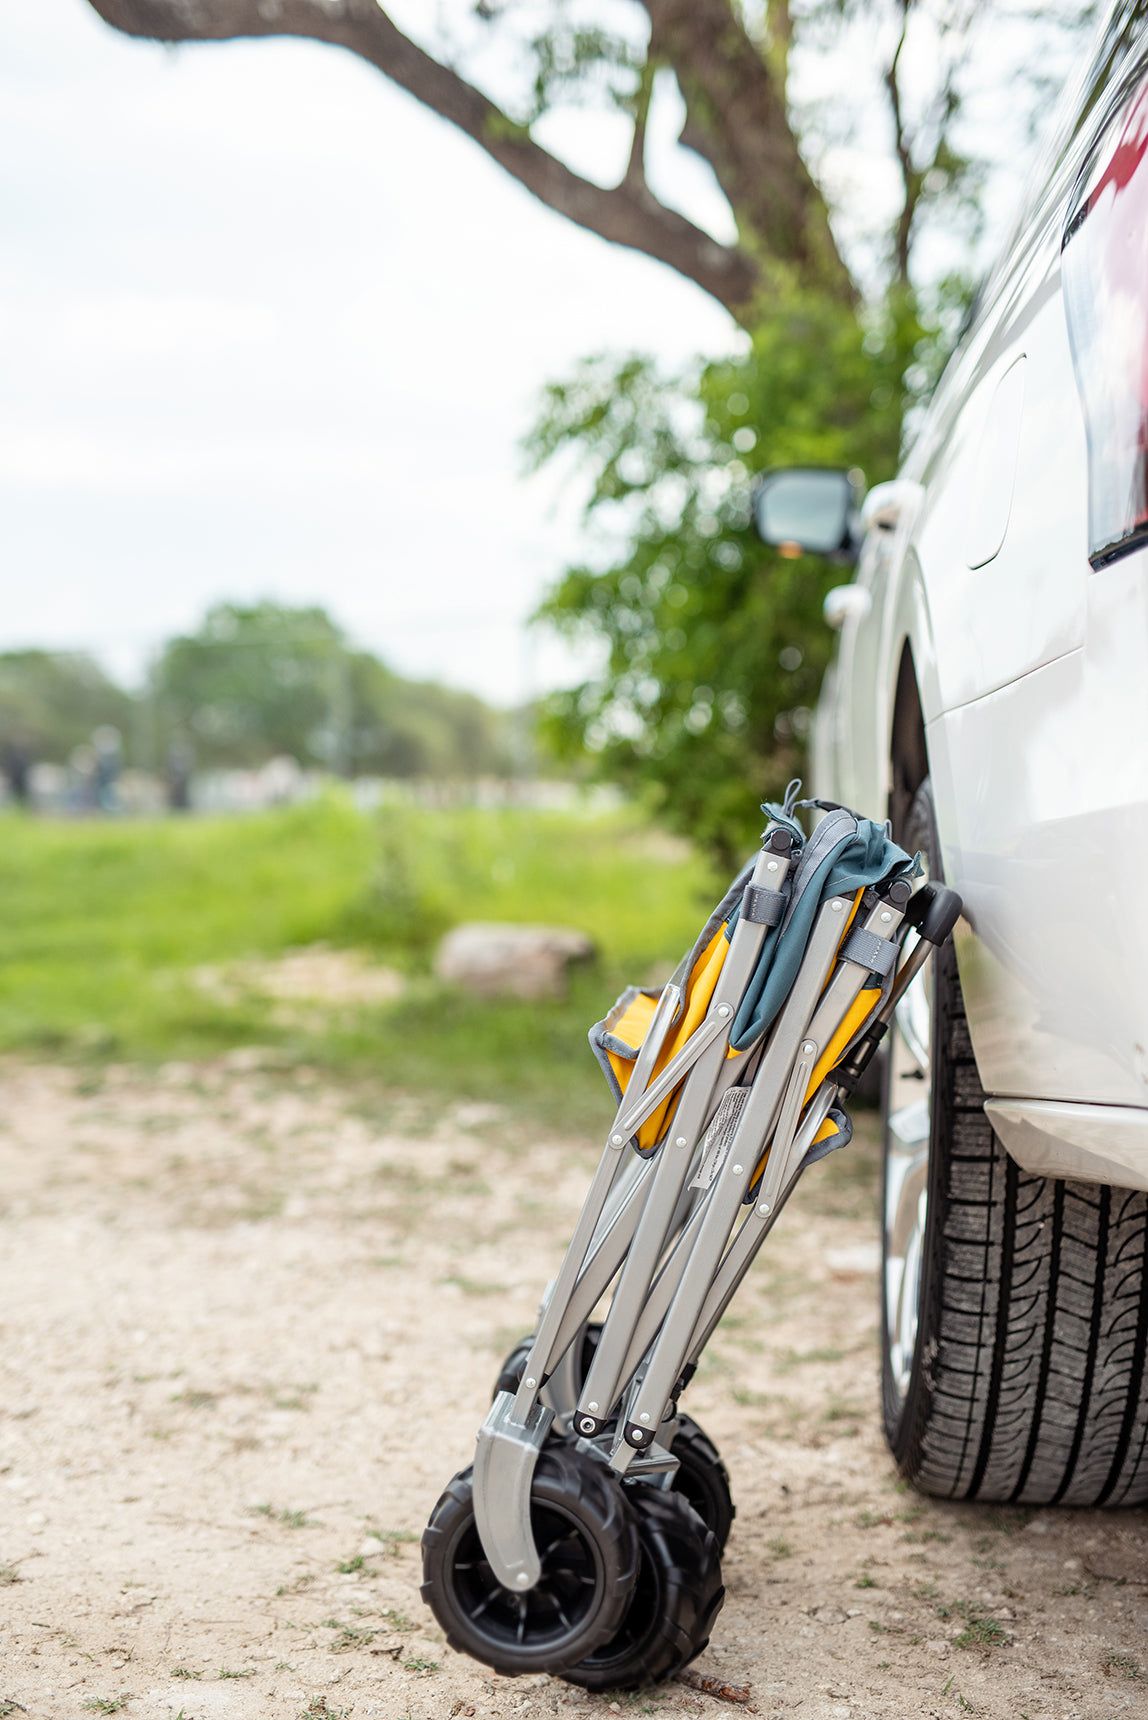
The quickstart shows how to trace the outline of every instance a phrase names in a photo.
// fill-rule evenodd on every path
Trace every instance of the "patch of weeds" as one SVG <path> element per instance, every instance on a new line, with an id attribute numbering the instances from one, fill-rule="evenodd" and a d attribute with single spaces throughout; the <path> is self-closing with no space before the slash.
<path id="1" fill-rule="evenodd" d="M 82 1705 L 87 1709 L 104 1714 L 112 1714 L 119 1711 L 132 1699 L 133 1693 L 125 1692 L 114 1697 L 104 1698 L 96 1697 L 88 1698 Z"/>
<path id="2" fill-rule="evenodd" d="M 440 1663 L 423 1657 L 412 1657 L 402 1662 L 404 1670 L 416 1672 L 434 1672 L 440 1670 Z"/>
<path id="3" fill-rule="evenodd" d="M 882 1622 L 877 1620 L 870 1620 L 868 1623 L 869 1630 L 875 1634 L 887 1634 L 889 1627 Z"/>
<path id="4" fill-rule="evenodd" d="M 921 1601 L 935 1601 L 939 1593 L 936 1581 L 921 1581 L 913 1588 L 912 1592 L 915 1598 Z"/>
<path id="5" fill-rule="evenodd" d="M 369 1566 L 364 1555 L 357 1554 L 352 1557 L 338 1563 L 335 1569 L 341 1574 L 363 1573 L 371 1577 L 377 1575 L 376 1570 Z"/>
<path id="6" fill-rule="evenodd" d="M 853 1581 L 853 1587 L 860 1589 L 874 1589 L 879 1586 L 874 1578 L 869 1573 L 865 1573 Z"/>
<path id="7" fill-rule="evenodd" d="M 479 1297 L 507 1294 L 507 1286 L 478 1281 L 459 1275 L 452 1275 L 439 1280 L 440 1285 L 457 1287 L 465 1296 Z"/>
<path id="8" fill-rule="evenodd" d="M 293 1529 L 304 1528 L 314 1526 L 304 1510 L 277 1509 L 269 1504 L 260 1504 L 249 1508 L 251 1513 L 265 1517 Z"/>
<path id="9" fill-rule="evenodd" d="M 999 1533 L 1012 1534 L 1026 1527 L 1035 1514 L 1034 1510 L 1022 1507 L 997 1507 L 988 1511 L 987 1518 L 989 1525 Z"/>
<path id="10" fill-rule="evenodd" d="M 400 1611 L 393 1609 L 388 1609 L 382 1615 L 384 1619 L 394 1630 L 402 1632 L 413 1629 L 412 1623 L 407 1616 Z"/>
<path id="11" fill-rule="evenodd" d="M 179 1666 L 172 1669 L 169 1675 L 172 1679 L 193 1680 L 198 1680 L 202 1677 L 202 1673 L 198 1671 L 193 1671 L 183 1666 Z"/>
<path id="12" fill-rule="evenodd" d="M 821 1422 L 829 1424 L 840 1422 L 846 1422 L 855 1423 L 865 1419 L 867 1411 L 863 1408 L 843 1402 L 832 1402 L 820 1417 Z"/>
<path id="13" fill-rule="evenodd" d="M 243 1679 L 255 1676 L 256 1669 L 252 1667 L 241 1669 L 232 1669 L 221 1667 L 217 1673 L 217 1677 L 222 1680 L 227 1679 Z"/>
<path id="14" fill-rule="evenodd" d="M 383 1529 L 370 1528 L 365 1531 L 367 1535 L 376 1539 L 381 1543 L 381 1550 L 389 1556 L 395 1556 L 402 1545 L 417 1544 L 420 1538 L 418 1534 L 405 1530 Z"/>
<path id="15" fill-rule="evenodd" d="M 2 1564 L 0 1568 L 0 1587 L 11 1586 L 27 1579 L 21 1577 L 17 1564 Z"/>
<path id="16" fill-rule="evenodd" d="M 294 1672 L 295 1668 L 289 1663 L 284 1660 L 280 1660 L 275 1663 L 274 1671 L 283 1671 Z"/>
<path id="17" fill-rule="evenodd" d="M 174 1403 L 180 1403 L 190 1408 L 199 1409 L 214 1407 L 218 1403 L 221 1394 L 205 1390 L 193 1390 L 189 1389 L 175 1395 L 169 1400 Z"/>
<path id="18" fill-rule="evenodd" d="M 298 1720 L 346 1720 L 353 1710 L 349 1708 L 330 1708 L 324 1695 L 318 1694 L 312 1698 L 307 1707 L 300 1711 Z"/>
<path id="19" fill-rule="evenodd" d="M 902 1541 L 909 1544 L 949 1544 L 952 1540 L 952 1536 L 942 1531 L 929 1528 L 915 1530 L 906 1530 L 901 1537 Z"/>
<path id="20" fill-rule="evenodd" d="M 334 1618 L 328 1618 L 321 1621 L 321 1627 L 333 1629 L 337 1633 L 329 1646 L 335 1652 L 347 1652 L 368 1647 L 370 1643 L 379 1633 L 377 1629 L 358 1625 L 346 1624 Z"/>
<path id="21" fill-rule="evenodd" d="M 767 1541 L 766 1545 L 772 1556 L 777 1559 L 786 1558 L 792 1556 L 792 1545 L 783 1538 L 779 1537 Z"/>
<path id="22" fill-rule="evenodd" d="M 276 1388 L 268 1388 L 268 1392 L 273 1408 L 282 1410 L 301 1411 L 308 1409 L 310 1405 L 306 1400 L 319 1392 L 320 1388 L 317 1383 L 307 1383 L 282 1391 Z"/>
<path id="23" fill-rule="evenodd" d="M 1107 1650 L 1104 1655 L 1103 1670 L 1106 1676 L 1117 1676 L 1130 1681 L 1148 1681 L 1148 1674 L 1134 1656 L 1126 1651 L 1116 1650 Z"/>
<path id="24" fill-rule="evenodd" d="M 954 1609 L 965 1621 L 965 1627 L 953 1640 L 956 1647 L 992 1649 L 1007 1645 L 1008 1634 L 999 1622 L 973 1603 L 959 1601 Z"/>
<path id="25" fill-rule="evenodd" d="M 789 1348 L 778 1357 L 774 1364 L 776 1372 L 787 1372 L 798 1366 L 813 1363 L 832 1363 L 843 1359 L 846 1352 L 840 1348 L 825 1347 L 801 1351 Z"/>
<path id="26" fill-rule="evenodd" d="M 13 1699 L 0 1699 L 0 1720 L 15 1713 L 28 1713 L 27 1709 Z"/>
<path id="27" fill-rule="evenodd" d="M 892 1522 L 892 1517 L 885 1513 L 876 1512 L 868 1507 L 859 1512 L 855 1520 L 856 1526 L 861 1529 L 868 1529 L 880 1526 L 889 1526 Z"/>

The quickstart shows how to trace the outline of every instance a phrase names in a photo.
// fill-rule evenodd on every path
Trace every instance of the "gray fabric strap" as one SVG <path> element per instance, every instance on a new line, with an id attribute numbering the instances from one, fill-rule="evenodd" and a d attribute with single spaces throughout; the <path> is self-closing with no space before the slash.
<path id="1" fill-rule="evenodd" d="M 872 973 L 884 977 L 891 972 L 897 959 L 898 945 L 863 928 L 854 928 L 845 941 L 841 951 L 843 957 L 867 969 Z"/>
<path id="2" fill-rule="evenodd" d="M 787 901 L 785 893 L 751 885 L 746 885 L 741 902 L 741 917 L 750 922 L 771 927 L 779 924 L 784 914 Z"/>

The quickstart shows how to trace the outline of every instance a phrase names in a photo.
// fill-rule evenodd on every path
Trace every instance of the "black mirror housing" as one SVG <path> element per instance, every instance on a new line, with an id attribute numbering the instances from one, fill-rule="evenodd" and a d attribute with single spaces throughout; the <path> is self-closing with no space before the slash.
<path id="1" fill-rule="evenodd" d="M 764 474 L 756 485 L 752 500 L 753 519 L 759 537 L 785 555 L 816 554 L 843 564 L 855 563 L 859 550 L 858 512 L 863 492 L 861 474 L 854 469 L 795 467 L 775 469 Z"/>

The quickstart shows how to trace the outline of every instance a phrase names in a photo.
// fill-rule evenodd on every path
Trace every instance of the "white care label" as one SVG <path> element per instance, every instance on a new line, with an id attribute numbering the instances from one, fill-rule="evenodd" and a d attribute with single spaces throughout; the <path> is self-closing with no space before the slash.
<path id="1" fill-rule="evenodd" d="M 702 1160 L 689 1186 L 694 1189 L 707 1190 L 713 1185 L 724 1164 L 734 1140 L 751 1089 L 744 1087 L 733 1087 L 725 1093 L 704 1139 Z"/>

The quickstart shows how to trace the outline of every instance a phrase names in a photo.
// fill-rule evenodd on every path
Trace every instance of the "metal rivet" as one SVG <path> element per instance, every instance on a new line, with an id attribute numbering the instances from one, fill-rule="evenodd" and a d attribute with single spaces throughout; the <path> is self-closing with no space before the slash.
<path id="1" fill-rule="evenodd" d="M 639 1417 L 639 1420 L 644 1423 L 648 1423 L 650 1419 L 650 1416 L 648 1412 L 642 1412 Z"/>
<path id="2" fill-rule="evenodd" d="M 739 1164 L 735 1164 L 733 1167 L 733 1174 L 738 1175 L 743 1174 L 743 1166 Z"/>
<path id="3" fill-rule="evenodd" d="M 589 1434 L 594 1432 L 594 1421 L 589 1418 L 582 1418 L 581 1427 L 583 1432 Z"/>
<path id="4" fill-rule="evenodd" d="M 530 1585 L 530 1578 L 527 1572 L 523 1571 L 518 1573 L 516 1580 L 519 1587 L 526 1587 Z"/>
<path id="5" fill-rule="evenodd" d="M 639 1429 L 634 1429 L 632 1432 L 632 1437 L 635 1443 L 639 1443 L 644 1439 L 645 1435 L 643 1431 Z"/>
<path id="6" fill-rule="evenodd" d="M 803 1056 L 811 1056 L 816 1052 L 816 1047 L 814 1043 L 810 1041 L 806 1041 L 802 1047 Z"/>
<path id="7" fill-rule="evenodd" d="M 831 903 L 832 910 L 836 912 L 842 912 L 844 904 L 841 899 L 834 899 Z"/>
<path id="8" fill-rule="evenodd" d="M 718 1007 L 717 1012 L 718 1016 L 724 1018 L 729 1016 L 731 1012 L 731 1005 L 723 1004 Z"/>
<path id="9" fill-rule="evenodd" d="M 524 1383 L 529 1388 L 534 1388 L 537 1383 L 536 1379 L 533 1377 L 528 1377 Z"/>
<path id="10" fill-rule="evenodd" d="M 598 1402 L 594 1401 L 589 1404 L 588 1407 L 591 1411 L 597 1412 L 599 1408 Z"/>
<path id="11" fill-rule="evenodd" d="M 891 912 L 885 911 L 880 915 L 881 922 L 886 924 L 890 922 L 892 917 Z"/>
<path id="12" fill-rule="evenodd" d="M 611 1136 L 611 1144 L 614 1146 L 621 1146 L 623 1143 L 623 1137 L 619 1134 L 615 1134 Z"/>
<path id="13" fill-rule="evenodd" d="M 776 860 L 772 860 L 767 863 L 766 871 L 775 872 L 779 869 L 779 864 Z"/>
<path id="14" fill-rule="evenodd" d="M 762 1203 L 758 1209 L 759 1215 L 764 1217 L 769 1215 L 771 1211 L 770 1203 Z"/>

